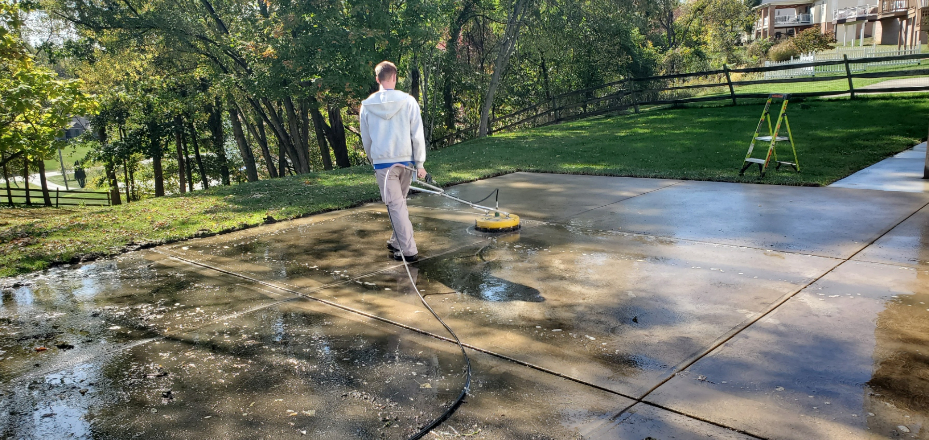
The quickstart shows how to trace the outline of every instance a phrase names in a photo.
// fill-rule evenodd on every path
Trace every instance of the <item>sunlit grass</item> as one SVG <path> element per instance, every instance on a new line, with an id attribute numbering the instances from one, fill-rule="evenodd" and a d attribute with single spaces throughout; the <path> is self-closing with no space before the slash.
<path id="1" fill-rule="evenodd" d="M 771 171 L 763 181 L 751 170 L 745 177 L 737 176 L 763 104 L 687 108 L 644 112 L 640 114 L 597 118 L 519 132 L 500 134 L 430 153 L 427 167 L 440 183 L 448 185 L 518 171 L 684 179 L 792 185 L 825 185 L 912 146 L 926 135 L 929 101 L 924 94 L 891 99 L 811 100 L 790 105 L 790 119 L 803 172 Z M 40 208 L 0 208 L 0 277 L 42 269 L 53 263 L 75 261 L 84 256 L 112 255 L 137 246 L 157 244 L 248 227 L 265 222 L 268 217 L 280 220 L 354 206 L 379 199 L 372 171 L 367 167 L 353 168 L 209 189 L 182 196 L 158 198 L 112 207 L 60 209 Z"/>

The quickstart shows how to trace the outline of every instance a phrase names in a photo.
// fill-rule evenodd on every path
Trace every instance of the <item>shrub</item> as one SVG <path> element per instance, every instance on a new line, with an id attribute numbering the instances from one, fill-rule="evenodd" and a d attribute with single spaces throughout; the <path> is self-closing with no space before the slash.
<path id="1" fill-rule="evenodd" d="M 761 38 L 752 42 L 745 48 L 744 55 L 745 61 L 754 64 L 758 64 L 766 58 L 766 55 L 775 42 L 768 38 Z"/>
<path id="2" fill-rule="evenodd" d="M 835 36 L 833 32 L 821 33 L 819 28 L 814 27 L 805 30 L 799 33 L 790 40 L 799 52 L 804 54 L 832 48 L 831 43 L 835 40 Z"/>
<path id="3" fill-rule="evenodd" d="M 798 57 L 801 53 L 799 49 L 794 45 L 792 41 L 788 40 L 777 44 L 769 49 L 767 58 L 772 61 L 785 61 L 790 59 L 793 57 Z"/>

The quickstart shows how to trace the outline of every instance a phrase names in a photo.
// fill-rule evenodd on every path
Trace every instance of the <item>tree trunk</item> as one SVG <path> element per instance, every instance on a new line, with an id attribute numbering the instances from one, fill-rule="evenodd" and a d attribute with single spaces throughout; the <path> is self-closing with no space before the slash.
<path id="1" fill-rule="evenodd" d="M 115 163 L 106 162 L 105 165 L 105 171 L 110 193 L 111 201 L 111 205 L 121 205 L 121 195 L 118 188 L 118 182 L 117 177 L 115 171 Z"/>
<path id="2" fill-rule="evenodd" d="M 411 71 L 411 94 L 417 102 L 421 102 L 421 80 L 419 67 L 416 63 L 416 59 L 414 56 L 414 65 Z"/>
<path id="3" fill-rule="evenodd" d="M 25 194 L 26 206 L 32 206 L 31 200 L 29 184 L 29 177 L 28 156 L 23 156 L 23 173 Z"/>
<path id="4" fill-rule="evenodd" d="M 207 109 L 209 114 L 208 121 L 212 139 L 214 152 L 217 156 L 220 166 L 221 179 L 222 185 L 227 186 L 231 185 L 230 178 L 230 173 L 228 165 L 228 160 L 225 151 L 225 142 L 224 129 L 222 121 L 222 102 L 218 97 L 213 104 L 208 104 Z"/>
<path id="5" fill-rule="evenodd" d="M 127 170 L 129 175 L 129 185 L 131 190 L 132 200 L 136 201 L 140 200 L 134 177 L 135 167 L 133 166 L 129 166 L 130 162 L 126 161 Z"/>
<path id="6" fill-rule="evenodd" d="M 296 153 L 292 139 L 290 135 L 284 128 L 284 121 L 271 101 L 266 98 L 262 98 L 262 101 L 268 111 L 267 113 L 264 112 L 260 113 L 266 116 L 266 120 L 271 126 L 278 140 L 278 144 L 282 154 L 286 153 L 294 161 Z"/>
<path id="7" fill-rule="evenodd" d="M 44 204 L 47 207 L 51 207 L 52 205 L 46 179 L 45 172 L 45 165 L 43 160 L 38 160 L 37 163 L 39 169 L 39 173 L 40 185 L 42 193 Z"/>
<path id="8" fill-rule="evenodd" d="M 548 70 L 545 59 L 544 53 L 540 49 L 540 69 L 543 76 L 543 82 L 545 90 L 546 98 L 547 100 L 551 100 L 552 96 L 550 84 L 550 80 Z"/>
<path id="9" fill-rule="evenodd" d="M 185 194 L 187 190 L 186 174 L 187 166 L 185 158 L 183 143 L 183 124 L 180 116 L 175 116 L 174 122 L 175 128 L 175 138 L 178 167 L 179 189 L 179 194 Z"/>
<path id="10" fill-rule="evenodd" d="M 330 152 L 326 137 L 326 123 L 324 120 L 318 107 L 311 107 L 310 110 L 320 152 L 325 170 L 333 170 Z"/>
<path id="11" fill-rule="evenodd" d="M 513 8 L 510 12 L 496 61 L 494 65 L 494 70 L 480 113 L 479 137 L 487 136 L 490 130 L 489 123 L 490 115 L 495 93 L 500 83 L 503 74 L 507 67 L 510 58 L 515 48 L 521 25 L 527 11 L 535 0 L 515 0 Z"/>
<path id="12" fill-rule="evenodd" d="M 119 191 L 117 178 L 114 170 L 115 164 L 108 160 L 104 164 L 106 179 L 109 189 L 111 201 L 111 205 L 121 205 L 121 196 Z M 97 130 L 99 142 L 105 146 L 107 143 L 107 133 L 105 127 L 101 126 Z"/>
<path id="13" fill-rule="evenodd" d="M 336 106 L 328 106 L 328 112 L 330 127 L 330 134 L 329 138 L 336 158 L 336 164 L 341 168 L 346 168 L 351 166 L 350 160 L 347 149 L 344 126 L 342 121 L 341 108 Z"/>
<path id="14" fill-rule="evenodd" d="M 188 128 L 191 138 L 192 145 L 194 150 L 195 158 L 201 178 L 203 189 L 209 189 L 209 184 L 202 158 L 200 153 L 196 130 L 192 121 L 188 120 Z"/>
<path id="15" fill-rule="evenodd" d="M 309 158 L 313 155 L 310 151 L 310 136 L 309 132 L 310 128 L 309 115 L 308 117 L 309 109 L 309 102 L 305 99 L 300 102 L 299 108 L 300 126 L 300 134 L 305 143 L 305 153 L 307 157 L 308 168 L 311 163 Z"/>
<path id="16" fill-rule="evenodd" d="M 446 59 L 443 65 L 443 99 L 445 118 L 445 125 L 447 130 L 454 131 L 456 123 L 456 116 L 454 106 L 454 83 L 453 81 L 456 76 L 456 68 L 458 65 L 458 43 L 463 25 L 470 15 L 473 4 L 473 0 L 466 0 L 460 12 L 450 26 L 449 38 L 446 43 Z"/>
<path id="17" fill-rule="evenodd" d="M 308 157 L 308 141 L 303 137 L 299 126 L 300 122 L 294 105 L 292 99 L 288 96 L 283 99 L 283 105 L 285 109 L 293 143 L 293 151 L 292 162 L 297 173 L 302 174 L 310 172 Z"/>
<path id="18" fill-rule="evenodd" d="M 188 192 L 194 192 L 194 183 L 193 179 L 192 172 L 193 165 L 190 158 L 190 154 L 187 139 L 187 133 L 185 129 L 182 133 L 182 142 L 186 168 L 185 166 L 185 170 L 187 177 Z"/>
<path id="19" fill-rule="evenodd" d="M 160 144 L 160 140 L 157 137 L 151 140 L 151 152 L 153 173 L 155 188 L 155 197 L 160 197 L 164 196 L 164 181 L 162 160 L 164 149 Z M 169 142 L 166 140 L 165 148 Z"/>
<path id="20" fill-rule="evenodd" d="M 2 167 L 5 183 L 8 201 L 10 207 L 14 206 L 13 202 L 13 198 L 10 184 L 9 180 L 10 180 L 9 172 L 6 161 L 3 161 Z"/>
<path id="21" fill-rule="evenodd" d="M 273 158 L 270 153 L 266 133 L 264 127 L 264 122 L 261 117 L 257 117 L 257 128 L 250 123 L 249 122 L 248 118 L 243 118 L 246 126 L 252 136 L 259 145 L 261 149 L 263 158 L 265 162 L 270 177 L 275 178 L 279 177 Z"/>
<path id="22" fill-rule="evenodd" d="M 125 188 L 126 194 L 126 202 L 129 203 L 133 200 L 130 195 L 130 187 L 131 187 L 127 161 L 124 158 L 122 162 L 124 169 L 124 182 L 126 182 Z"/>
<path id="23" fill-rule="evenodd" d="M 251 148 L 248 144 L 243 131 L 241 121 L 236 106 L 230 102 L 228 112 L 231 124 L 233 128 L 233 133 L 246 169 L 246 177 L 249 182 L 253 182 L 258 180 L 257 169 L 254 157 Z"/>

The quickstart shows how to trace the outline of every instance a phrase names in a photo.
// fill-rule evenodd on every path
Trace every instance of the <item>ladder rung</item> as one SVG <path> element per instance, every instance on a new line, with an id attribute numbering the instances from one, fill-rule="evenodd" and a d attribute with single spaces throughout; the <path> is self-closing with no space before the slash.
<path id="1" fill-rule="evenodd" d="M 771 136 L 759 136 L 761 137 L 756 137 L 755 139 L 760 141 L 769 142 L 771 141 Z M 789 138 L 784 136 L 778 136 L 776 140 L 777 141 L 785 141 L 789 140 Z"/>
<path id="2" fill-rule="evenodd" d="M 766 162 L 764 159 L 751 158 L 747 158 L 746 160 L 745 158 L 745 162 L 749 162 L 763 164 Z"/>

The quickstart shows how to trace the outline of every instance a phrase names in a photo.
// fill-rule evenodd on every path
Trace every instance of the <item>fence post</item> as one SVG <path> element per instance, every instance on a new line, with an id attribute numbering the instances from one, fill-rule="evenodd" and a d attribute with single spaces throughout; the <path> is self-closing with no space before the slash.
<path id="1" fill-rule="evenodd" d="M 633 103 L 634 111 L 637 115 L 640 112 L 638 103 L 636 97 L 636 91 L 635 80 L 634 78 L 629 80 L 630 94 Z"/>
<path id="2" fill-rule="evenodd" d="M 926 160 L 924 166 L 924 174 L 923 179 L 929 179 L 929 147 L 927 147 L 926 158 Z M 929 140 L 927 140 L 927 145 L 929 145 Z"/>
<path id="3" fill-rule="evenodd" d="M 733 106 L 737 105 L 737 103 L 732 82 L 731 79 L 730 72 L 728 66 L 724 64 L 724 70 L 729 89 Z"/>
<path id="4" fill-rule="evenodd" d="M 55 201 L 55 207 L 58 208 L 59 206 L 59 190 L 60 189 L 56 188 Z"/>
<path id="5" fill-rule="evenodd" d="M 556 123 L 560 119 L 556 98 L 552 97 L 550 102 L 551 110 L 553 117 L 552 123 Z"/>
<path id="6" fill-rule="evenodd" d="M 849 62 L 847 54 L 843 54 L 843 56 L 848 82 L 850 95 L 851 99 L 855 99 L 855 93 L 853 84 L 853 80 L 851 74 Z"/>

